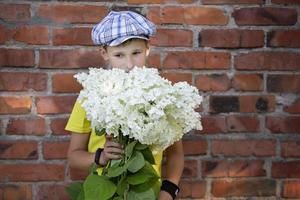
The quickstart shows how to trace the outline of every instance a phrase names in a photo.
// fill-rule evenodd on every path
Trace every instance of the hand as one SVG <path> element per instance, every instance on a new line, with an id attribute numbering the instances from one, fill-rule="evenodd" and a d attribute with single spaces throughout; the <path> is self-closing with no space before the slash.
<path id="1" fill-rule="evenodd" d="M 110 159 L 116 160 L 121 158 L 124 152 L 122 145 L 118 143 L 113 141 L 113 137 L 109 135 L 106 135 L 106 142 L 104 146 L 104 148 L 101 154 L 99 164 L 100 162 L 100 165 L 104 166 L 109 162 L 107 161 L 112 160 Z"/>
<path id="2" fill-rule="evenodd" d="M 172 196 L 168 193 L 168 192 L 161 190 L 159 195 L 158 200 L 173 200 Z"/>

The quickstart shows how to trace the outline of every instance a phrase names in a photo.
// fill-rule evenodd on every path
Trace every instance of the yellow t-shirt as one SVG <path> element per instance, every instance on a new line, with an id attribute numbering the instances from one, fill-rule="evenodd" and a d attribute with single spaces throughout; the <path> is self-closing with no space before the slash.
<path id="1" fill-rule="evenodd" d="M 89 139 L 88 148 L 88 152 L 93 153 L 95 153 L 98 148 L 103 148 L 105 143 L 106 139 L 104 135 L 100 136 L 97 136 L 94 129 L 91 128 L 91 124 L 89 120 L 86 117 L 86 113 L 84 109 L 81 105 L 79 101 L 76 101 L 72 111 L 65 129 L 66 130 L 77 133 L 82 134 L 91 134 Z M 154 169 L 159 173 L 157 174 L 161 174 L 161 168 L 162 152 L 161 152 L 154 155 L 155 163 L 157 164 L 153 165 Z M 97 170 L 98 174 L 102 174 L 102 168 L 98 168 Z"/>

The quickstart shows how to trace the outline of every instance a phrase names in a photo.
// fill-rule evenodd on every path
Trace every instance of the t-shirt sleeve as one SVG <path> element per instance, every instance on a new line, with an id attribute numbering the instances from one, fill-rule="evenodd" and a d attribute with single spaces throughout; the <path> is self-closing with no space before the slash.
<path id="1" fill-rule="evenodd" d="M 86 118 L 86 113 L 84 109 L 79 101 L 76 101 L 70 116 L 66 126 L 65 129 L 66 130 L 73 132 L 80 133 L 90 133 L 91 131 L 91 125 L 90 121 Z"/>

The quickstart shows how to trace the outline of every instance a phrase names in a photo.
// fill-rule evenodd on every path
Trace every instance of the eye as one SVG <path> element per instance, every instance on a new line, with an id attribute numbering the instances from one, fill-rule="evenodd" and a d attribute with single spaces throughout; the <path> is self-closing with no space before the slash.
<path id="1" fill-rule="evenodd" d="M 143 52 L 140 51 L 135 51 L 134 50 L 133 55 L 137 55 Z"/>
<path id="2" fill-rule="evenodd" d="M 121 58 L 125 55 L 122 54 L 115 54 L 114 57 Z"/>

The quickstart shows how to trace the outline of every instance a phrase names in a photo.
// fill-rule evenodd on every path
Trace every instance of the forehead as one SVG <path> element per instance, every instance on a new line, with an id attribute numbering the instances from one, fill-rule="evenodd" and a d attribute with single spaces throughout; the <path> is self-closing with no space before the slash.
<path id="1" fill-rule="evenodd" d="M 118 52 L 122 51 L 139 50 L 145 50 L 149 47 L 147 47 L 147 43 L 148 41 L 140 39 L 132 39 L 128 41 L 121 44 L 122 45 L 114 46 L 108 46 L 106 47 L 108 52 Z"/>

